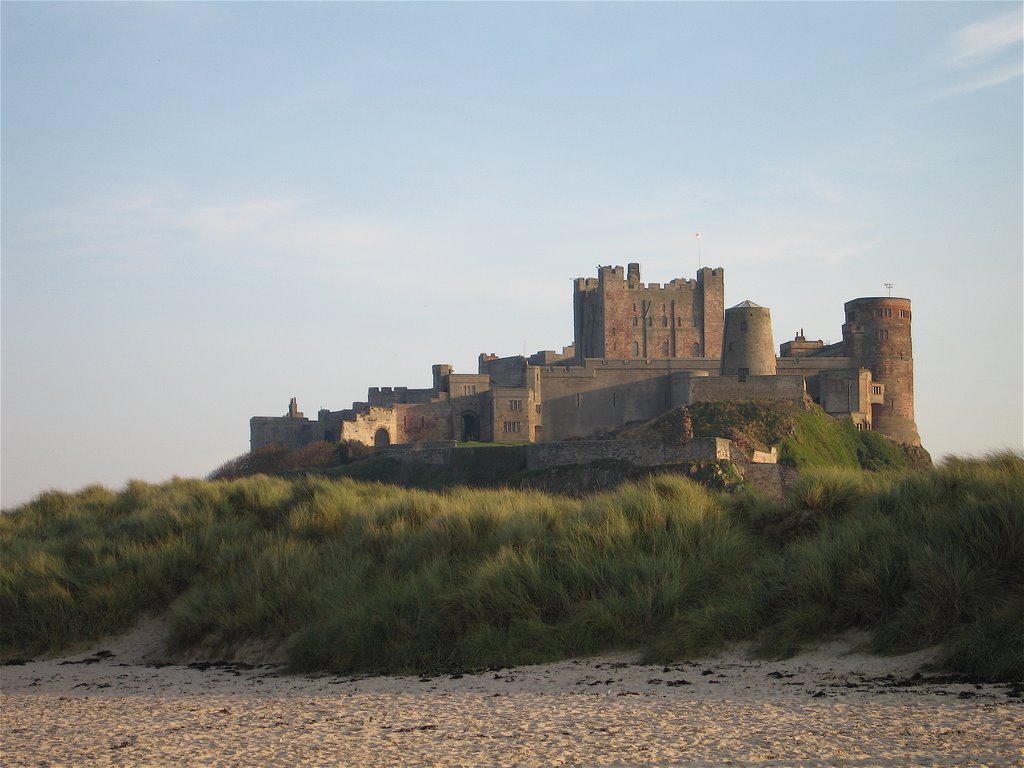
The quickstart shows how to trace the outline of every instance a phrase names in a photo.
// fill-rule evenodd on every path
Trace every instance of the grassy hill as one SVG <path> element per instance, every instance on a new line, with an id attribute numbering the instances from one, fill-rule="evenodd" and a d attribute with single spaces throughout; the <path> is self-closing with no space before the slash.
<path id="1" fill-rule="evenodd" d="M 528 491 L 456 489 L 432 492 L 315 476 L 285 478 L 262 475 L 229 481 L 176 480 L 162 485 L 131 483 L 119 493 L 95 486 L 74 494 L 51 492 L 0 517 L 0 654 L 8 658 L 50 652 L 129 627 L 147 611 L 168 616 L 170 647 L 204 646 L 218 655 L 253 639 L 281 645 L 293 670 L 349 672 L 449 671 L 536 662 L 629 648 L 658 660 L 691 657 L 735 640 L 752 639 L 764 656 L 783 656 L 852 627 L 868 630 L 874 650 L 893 653 L 939 644 L 943 668 L 982 679 L 1024 679 L 1024 457 L 1006 452 L 980 460 L 956 459 L 924 471 L 872 474 L 848 467 L 807 468 L 784 501 L 768 500 L 751 493 L 718 494 L 678 476 L 658 476 L 579 499 Z"/>
<path id="2" fill-rule="evenodd" d="M 833 466 L 879 470 L 921 468 L 931 466 L 931 458 L 923 448 L 903 445 L 876 432 L 858 431 L 849 419 L 833 419 L 809 399 L 801 405 L 767 401 L 704 402 L 676 408 L 647 423 L 629 427 L 618 434 L 624 437 L 661 437 L 667 440 L 678 440 L 690 435 L 694 437 L 727 437 L 744 449 L 764 451 L 776 446 L 780 463 L 799 468 Z"/>

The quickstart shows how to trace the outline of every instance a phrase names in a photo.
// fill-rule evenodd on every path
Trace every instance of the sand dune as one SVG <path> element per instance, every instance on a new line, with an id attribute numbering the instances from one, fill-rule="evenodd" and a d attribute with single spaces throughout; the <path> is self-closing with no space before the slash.
<path id="1" fill-rule="evenodd" d="M 67 657 L 1 668 L 0 757 L 4 766 L 123 765 L 263 766 L 268 765 L 421 766 L 690 765 L 785 766 L 1024 765 L 1024 702 L 1021 685 L 980 685 L 929 674 L 915 676 L 928 653 L 886 658 L 851 653 L 852 637 L 784 662 L 751 661 L 739 650 L 712 659 L 646 666 L 625 655 L 434 678 L 390 677 L 286 676 L 258 659 L 213 664 L 184 660 L 168 665 L 158 660 L 159 624 L 153 624 Z"/>

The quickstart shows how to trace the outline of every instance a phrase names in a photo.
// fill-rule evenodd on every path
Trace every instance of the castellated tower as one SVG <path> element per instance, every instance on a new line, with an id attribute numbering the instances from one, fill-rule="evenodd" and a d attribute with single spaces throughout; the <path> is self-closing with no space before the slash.
<path id="1" fill-rule="evenodd" d="M 574 344 L 578 362 L 589 358 L 606 359 L 672 359 L 717 358 L 722 348 L 724 297 L 724 269 L 699 269 L 695 279 L 674 279 L 665 284 L 641 282 L 640 264 L 631 262 L 624 271 L 621 266 L 599 266 L 597 278 L 576 278 L 574 285 Z"/>
<path id="2" fill-rule="evenodd" d="M 844 304 L 846 321 L 842 328 L 845 354 L 860 367 L 871 370 L 873 381 L 884 387 L 884 402 L 872 404 L 872 429 L 902 442 L 915 445 L 921 444 L 914 415 L 913 366 L 911 334 L 911 300 L 903 298 L 874 297 L 855 299 Z"/>
<path id="3" fill-rule="evenodd" d="M 771 325 L 770 310 L 747 300 L 725 311 L 725 323 L 721 361 L 721 375 L 741 376 L 750 375 L 776 375 L 776 358 Z"/>

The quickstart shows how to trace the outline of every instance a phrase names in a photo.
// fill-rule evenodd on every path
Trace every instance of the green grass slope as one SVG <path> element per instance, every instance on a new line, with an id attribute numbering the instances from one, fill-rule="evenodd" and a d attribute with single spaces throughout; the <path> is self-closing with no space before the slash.
<path id="1" fill-rule="evenodd" d="M 985 679 L 1024 679 L 1024 457 L 1007 452 L 981 460 L 952 460 L 935 469 L 898 475 L 839 468 L 808 469 L 783 502 L 769 501 L 752 494 L 715 495 L 679 476 L 659 476 L 580 500 L 523 491 L 458 489 L 441 493 L 343 479 L 259 476 L 219 482 L 178 480 L 162 485 L 130 484 L 118 494 L 95 486 L 75 494 L 49 493 L 0 517 L 0 654 L 24 657 L 127 628 L 145 612 L 167 612 L 172 646 L 231 647 L 256 638 L 283 645 L 292 669 L 355 672 L 443 671 L 537 662 L 619 649 L 642 649 L 649 659 L 678 658 L 713 650 L 726 641 L 754 639 L 763 655 L 780 656 L 852 627 L 869 630 L 876 650 L 889 653 L 939 644 L 944 668 Z"/>

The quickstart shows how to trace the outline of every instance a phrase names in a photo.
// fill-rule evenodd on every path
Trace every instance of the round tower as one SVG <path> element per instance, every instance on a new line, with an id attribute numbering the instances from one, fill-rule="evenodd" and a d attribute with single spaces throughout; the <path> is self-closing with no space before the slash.
<path id="1" fill-rule="evenodd" d="M 721 375 L 773 375 L 777 374 L 775 350 L 771 325 L 770 310 L 749 301 L 745 301 L 725 311 L 725 316 L 721 362 Z"/>
<path id="2" fill-rule="evenodd" d="M 842 329 L 845 354 L 860 367 L 871 371 L 873 380 L 883 390 L 872 395 L 872 429 L 901 442 L 918 446 L 921 442 L 914 416 L 914 386 L 911 329 L 911 301 L 905 298 L 883 297 L 857 298 L 844 304 L 845 322 Z"/>

